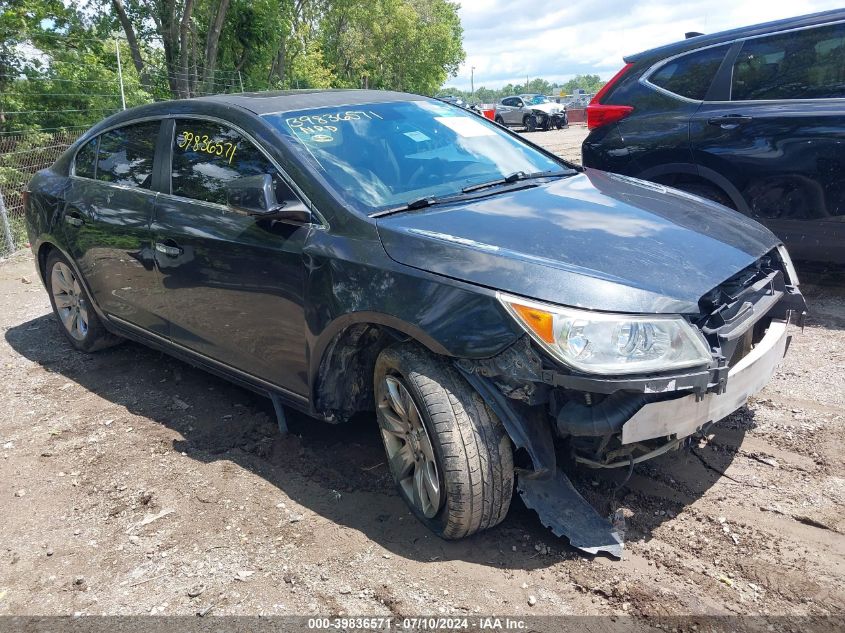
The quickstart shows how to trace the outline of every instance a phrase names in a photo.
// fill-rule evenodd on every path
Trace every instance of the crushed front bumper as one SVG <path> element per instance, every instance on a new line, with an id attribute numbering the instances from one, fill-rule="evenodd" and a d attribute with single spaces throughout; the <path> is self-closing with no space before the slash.
<path id="1" fill-rule="evenodd" d="M 681 438 L 691 435 L 708 423 L 717 421 L 729 415 L 744 405 L 749 397 L 757 393 L 770 381 L 778 364 L 787 351 L 791 338 L 787 333 L 788 323 L 784 321 L 772 321 L 762 340 L 728 372 L 728 378 L 724 393 L 707 393 L 702 396 L 692 395 L 643 405 L 622 427 L 622 445 L 641 441 L 670 436 Z"/>

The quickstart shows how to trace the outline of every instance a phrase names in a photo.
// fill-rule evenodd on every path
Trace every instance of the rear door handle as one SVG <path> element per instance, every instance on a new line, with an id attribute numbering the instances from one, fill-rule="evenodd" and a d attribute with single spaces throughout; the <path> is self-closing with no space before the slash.
<path id="1" fill-rule="evenodd" d="M 752 121 L 752 117 L 741 115 L 727 115 L 725 116 L 712 118 L 708 119 L 708 124 L 713 125 L 717 125 L 726 130 L 735 129 L 741 125 Z"/>
<path id="2" fill-rule="evenodd" d="M 64 221 L 68 224 L 75 227 L 80 227 L 84 224 L 84 220 L 79 214 L 74 212 L 64 214 Z"/>
<path id="3" fill-rule="evenodd" d="M 182 248 L 178 246 L 155 242 L 155 250 L 163 254 L 168 257 L 177 257 L 184 252 Z"/>

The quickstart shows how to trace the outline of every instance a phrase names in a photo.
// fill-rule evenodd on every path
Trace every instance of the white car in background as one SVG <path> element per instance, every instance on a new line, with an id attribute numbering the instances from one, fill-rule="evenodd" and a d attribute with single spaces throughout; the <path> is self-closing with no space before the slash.
<path id="1" fill-rule="evenodd" d="M 522 127 L 529 131 L 533 131 L 538 128 L 547 130 L 553 127 L 560 129 L 566 126 L 568 122 L 565 106 L 554 102 L 544 95 L 536 94 L 523 94 L 516 96 L 502 98 L 496 106 L 495 121 L 502 125 L 513 127 Z"/>

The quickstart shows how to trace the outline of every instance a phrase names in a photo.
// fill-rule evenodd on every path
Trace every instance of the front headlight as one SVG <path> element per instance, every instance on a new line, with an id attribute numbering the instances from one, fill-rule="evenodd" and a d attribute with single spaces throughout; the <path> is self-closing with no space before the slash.
<path id="1" fill-rule="evenodd" d="M 705 340 L 686 320 L 679 316 L 609 314 L 553 306 L 499 293 L 499 300 L 536 342 L 559 360 L 578 371 L 607 375 L 661 372 L 707 364 L 712 358 Z"/>

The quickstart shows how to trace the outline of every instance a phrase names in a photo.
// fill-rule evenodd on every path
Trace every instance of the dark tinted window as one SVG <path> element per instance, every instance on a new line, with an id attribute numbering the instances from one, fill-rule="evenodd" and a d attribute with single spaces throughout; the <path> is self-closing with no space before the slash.
<path id="1" fill-rule="evenodd" d="M 744 43 L 733 69 L 732 90 L 732 100 L 807 99 L 845 97 L 845 25 L 835 25 L 826 27 L 799 31 L 749 40 Z"/>
<path id="2" fill-rule="evenodd" d="M 663 66 L 649 78 L 650 82 L 675 94 L 691 99 L 699 101 L 703 100 L 728 49 L 729 45 L 724 45 L 694 52 L 674 59 Z"/>
<path id="3" fill-rule="evenodd" d="M 122 185 L 140 187 L 147 189 L 151 188 L 155 148 L 160 122 L 156 121 L 125 126 L 100 135 L 96 179 Z"/>
<path id="4" fill-rule="evenodd" d="M 76 156 L 74 171 L 75 175 L 81 177 L 89 178 L 93 179 L 95 175 L 95 161 L 97 146 L 97 138 L 94 138 L 81 147 Z"/>
<path id="5" fill-rule="evenodd" d="M 271 173 L 274 179 L 278 201 L 292 199 L 292 195 L 280 178 L 275 168 L 257 148 L 234 130 L 216 123 L 197 120 L 177 120 L 173 148 L 172 171 L 172 193 L 179 196 L 226 205 L 226 183 L 237 178 Z"/>
<path id="6" fill-rule="evenodd" d="M 508 106 L 517 107 L 522 104 L 520 104 L 520 100 L 517 98 L 507 98 L 502 101 L 503 105 Z"/>

